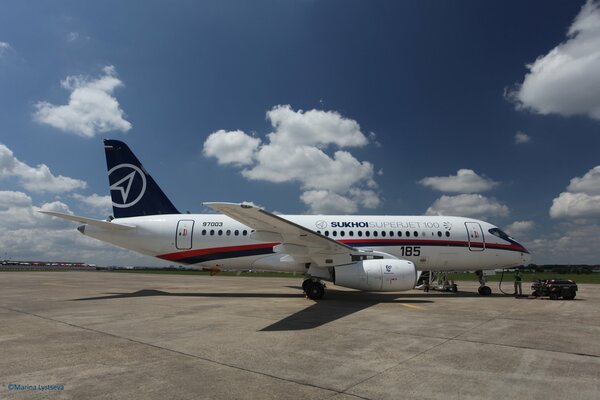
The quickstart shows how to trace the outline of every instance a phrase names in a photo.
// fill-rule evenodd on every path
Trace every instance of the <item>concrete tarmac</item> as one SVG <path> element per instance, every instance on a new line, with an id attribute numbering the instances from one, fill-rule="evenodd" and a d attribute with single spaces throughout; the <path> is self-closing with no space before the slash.
<path id="1" fill-rule="evenodd" d="M 459 294 L 415 291 L 385 294 L 369 294 L 329 285 L 325 300 L 316 303 L 301 296 L 301 279 L 168 275 L 96 272 L 1 272 L 0 277 L 0 399 L 320 399 L 468 399 L 495 398 L 560 399 L 599 399 L 600 391 L 600 285 L 580 285 L 576 300 L 522 299 L 500 295 L 478 297 L 475 282 L 459 283 Z M 42 390 L 48 385 L 58 385 L 58 390 Z M 504 290 L 513 289 L 509 281 Z M 497 294 L 497 283 L 491 286 Z"/>

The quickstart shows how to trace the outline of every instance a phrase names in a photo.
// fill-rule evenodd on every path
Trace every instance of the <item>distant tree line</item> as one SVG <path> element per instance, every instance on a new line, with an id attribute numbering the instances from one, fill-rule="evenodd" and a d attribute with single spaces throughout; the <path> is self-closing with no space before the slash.
<path id="1" fill-rule="evenodd" d="M 564 265 L 552 264 L 544 265 L 530 264 L 524 267 L 524 272 L 551 272 L 559 274 L 567 274 L 571 273 L 580 274 L 588 274 L 596 272 L 600 272 L 600 265 L 575 265 L 577 264 L 569 265 Z"/>

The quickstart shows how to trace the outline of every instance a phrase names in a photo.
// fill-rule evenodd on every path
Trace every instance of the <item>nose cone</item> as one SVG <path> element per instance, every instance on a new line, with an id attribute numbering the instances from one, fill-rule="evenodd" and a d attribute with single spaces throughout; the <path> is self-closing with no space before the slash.
<path id="1" fill-rule="evenodd" d="M 531 261 L 531 254 L 527 252 L 523 252 L 522 254 L 521 252 L 522 265 L 527 266 Z"/>
<path id="2" fill-rule="evenodd" d="M 85 234 L 85 230 L 86 226 L 85 224 L 83 225 L 81 225 L 77 227 L 77 229 L 80 233 Z"/>

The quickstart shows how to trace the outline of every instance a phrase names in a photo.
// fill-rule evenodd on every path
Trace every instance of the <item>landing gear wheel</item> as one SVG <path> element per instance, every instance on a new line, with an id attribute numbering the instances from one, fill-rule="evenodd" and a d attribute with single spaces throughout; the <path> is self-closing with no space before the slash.
<path id="1" fill-rule="evenodd" d="M 478 288 L 478 293 L 483 296 L 487 296 L 491 295 L 492 291 L 490 287 L 486 286 L 482 286 Z"/>
<path id="2" fill-rule="evenodd" d="M 455 292 L 455 294 L 458 290 L 457 286 L 456 284 L 452 284 L 451 288 L 450 289 L 451 292 Z"/>
<path id="3" fill-rule="evenodd" d="M 305 291 L 307 297 L 312 300 L 317 300 L 322 299 L 325 293 L 325 286 L 321 282 L 308 280 L 304 282 L 307 284 L 302 287 L 306 286 Z"/>
<path id="4" fill-rule="evenodd" d="M 559 297 L 557 293 L 553 292 L 549 294 L 549 296 L 551 300 L 558 300 L 558 296 Z"/>
<path id="5" fill-rule="evenodd" d="M 311 279 L 307 279 L 303 281 L 302 286 L 303 291 L 306 293 L 308 292 L 308 288 L 311 283 L 312 283 Z"/>
<path id="6" fill-rule="evenodd" d="M 530 294 L 535 297 L 539 297 L 540 295 L 541 294 L 537 291 L 534 291 Z"/>

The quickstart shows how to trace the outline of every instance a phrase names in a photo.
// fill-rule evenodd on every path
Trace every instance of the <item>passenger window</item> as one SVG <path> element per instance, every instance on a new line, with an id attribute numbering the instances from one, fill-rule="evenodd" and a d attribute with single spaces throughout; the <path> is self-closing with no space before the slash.
<path id="1" fill-rule="evenodd" d="M 214 234 L 214 230 L 210 230 L 210 235 L 213 236 Z"/>
<path id="2" fill-rule="evenodd" d="M 325 233 L 325 236 L 329 236 L 329 231 L 325 231 L 324 235 Z"/>
<path id="3" fill-rule="evenodd" d="M 220 231 L 219 229 L 218 234 L 220 237 L 223 233 L 223 231 L 221 230 Z"/>
<path id="4" fill-rule="evenodd" d="M 393 237 L 394 236 L 394 232 L 392 231 L 390 231 L 389 234 L 390 237 Z"/>
<path id="5" fill-rule="evenodd" d="M 378 232 L 376 231 L 374 231 L 373 234 L 374 237 L 377 237 L 378 236 Z"/>
<path id="6" fill-rule="evenodd" d="M 229 230 L 227 230 L 226 233 L 227 236 L 230 236 L 231 235 L 231 231 Z"/>
<path id="7" fill-rule="evenodd" d="M 234 233 L 235 236 L 238 236 L 239 234 L 239 230 L 235 230 Z"/>
<path id="8" fill-rule="evenodd" d="M 400 231 L 398 231 L 397 234 L 398 237 L 402 237 L 402 232 Z"/>
<path id="9" fill-rule="evenodd" d="M 440 231 L 437 232 L 438 237 L 442 237 L 442 232 Z"/>
<path id="10" fill-rule="evenodd" d="M 358 236 L 361 237 L 362 237 L 363 234 L 362 231 L 358 231 Z"/>
<path id="11" fill-rule="evenodd" d="M 203 230 L 202 231 L 202 235 L 205 236 L 207 232 L 205 229 Z"/>
<path id="12" fill-rule="evenodd" d="M 349 231 L 349 236 L 352 237 L 354 236 L 354 232 L 353 231 Z"/>
<path id="13" fill-rule="evenodd" d="M 334 230 L 332 233 L 335 238 L 337 235 L 337 231 Z"/>
<path id="14" fill-rule="evenodd" d="M 408 231 L 405 232 L 406 237 L 410 237 L 410 232 Z"/>
<path id="15" fill-rule="evenodd" d="M 413 233 L 415 237 L 418 237 L 418 233 L 419 232 L 415 231 Z"/>
<path id="16" fill-rule="evenodd" d="M 370 237 L 370 231 L 365 231 L 365 235 L 366 237 Z"/>
<path id="17" fill-rule="evenodd" d="M 448 231 L 446 231 L 445 234 L 446 237 L 450 237 L 450 232 Z"/>
<path id="18" fill-rule="evenodd" d="M 243 236 L 246 236 L 247 234 L 247 230 L 243 230 L 242 232 Z"/>
<path id="19" fill-rule="evenodd" d="M 382 231 L 381 234 L 382 237 L 385 237 L 386 236 L 386 232 L 384 231 Z"/>
<path id="20" fill-rule="evenodd" d="M 340 236 L 343 237 L 345 236 L 345 232 L 344 231 L 340 231 Z"/>

